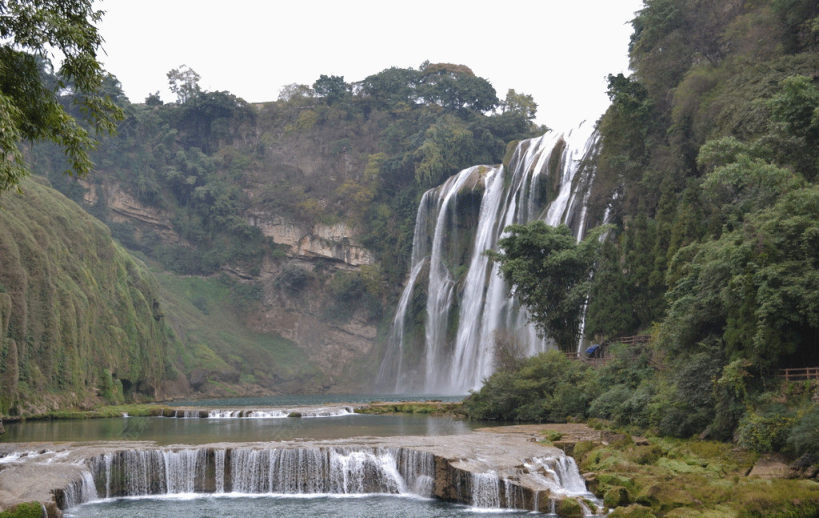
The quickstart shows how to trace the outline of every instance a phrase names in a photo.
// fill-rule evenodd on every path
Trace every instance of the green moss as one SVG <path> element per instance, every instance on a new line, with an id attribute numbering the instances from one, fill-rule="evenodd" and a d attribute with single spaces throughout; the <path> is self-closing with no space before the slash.
<path id="1" fill-rule="evenodd" d="M 584 516 L 582 507 L 575 499 L 565 498 L 567 499 L 558 500 L 555 507 L 556 512 L 560 518 L 580 518 Z"/>
<path id="2" fill-rule="evenodd" d="M 446 403 L 438 401 L 427 401 L 424 402 L 384 403 L 373 403 L 356 409 L 356 413 L 371 414 L 412 414 L 435 415 L 462 415 L 461 402 Z"/>
<path id="3" fill-rule="evenodd" d="M 650 508 L 637 504 L 633 504 L 627 507 L 619 507 L 609 514 L 609 518 L 656 518 L 656 515 L 652 512 Z"/>
<path id="4" fill-rule="evenodd" d="M 624 444 L 618 447 L 581 443 L 576 444 L 576 458 L 583 472 L 595 472 L 597 480 L 596 492 L 608 507 L 623 506 L 635 502 L 658 517 L 691 517 L 706 518 L 728 516 L 813 516 L 819 492 L 819 484 L 809 480 L 770 480 L 750 479 L 744 476 L 757 457 L 752 453 L 737 449 L 730 444 L 708 441 L 651 438 L 648 445 L 640 446 Z M 660 455 L 654 462 L 647 462 L 640 449 L 652 451 L 651 456 Z M 642 510 L 632 504 L 635 513 Z"/>
<path id="5" fill-rule="evenodd" d="M 35 502 L 28 502 L 15 506 L 9 510 L 0 512 L 0 518 L 41 518 L 43 514 L 42 504 Z"/>
<path id="6" fill-rule="evenodd" d="M 108 229 L 74 203 L 35 179 L 28 179 L 21 184 L 24 194 L 6 193 L 2 198 L 0 214 L 0 281 L 8 292 L 0 304 L 0 315 L 3 331 L 0 337 L 0 383 L 0 414 L 14 410 L 23 416 L 36 407 L 77 404 L 99 395 L 110 402 L 151 397 L 165 378 L 166 367 L 172 362 L 170 352 L 174 337 L 162 318 L 156 283 L 144 267 L 113 242 Z"/>
<path id="7" fill-rule="evenodd" d="M 604 506 L 611 508 L 628 505 L 631 499 L 628 491 L 625 487 L 619 486 L 614 486 L 606 490 L 603 500 Z"/>

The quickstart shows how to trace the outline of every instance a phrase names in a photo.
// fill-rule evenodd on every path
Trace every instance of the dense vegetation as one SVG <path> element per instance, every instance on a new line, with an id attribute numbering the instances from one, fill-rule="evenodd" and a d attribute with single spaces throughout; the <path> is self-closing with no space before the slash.
<path id="1" fill-rule="evenodd" d="M 529 360 L 520 369 L 499 371 L 465 405 L 473 416 L 521 420 L 563 420 L 574 417 L 599 417 L 681 438 L 696 435 L 724 440 L 731 439 L 758 451 L 783 450 L 819 462 L 816 403 L 809 400 L 814 387 L 781 386 L 774 376 L 779 367 L 819 366 L 819 188 L 816 183 L 819 166 L 819 39 L 819 13 L 814 1 L 716 2 L 649 0 L 634 20 L 630 51 L 633 75 L 609 77 L 611 106 L 599 123 L 602 140 L 591 210 L 601 214 L 609 206 L 613 228 L 601 245 L 594 263 L 585 331 L 588 337 L 604 338 L 646 332 L 653 334 L 652 345 L 615 350 L 615 361 L 597 370 L 550 355 Z M 543 245 L 540 254 L 528 254 L 527 244 L 533 229 L 514 229 L 501 258 L 511 281 L 531 298 L 543 297 L 547 285 L 565 283 L 566 275 L 537 287 L 526 282 L 528 273 L 555 263 L 567 271 L 582 254 L 578 245 Z M 528 301 L 536 309 L 547 300 Z M 569 286 L 559 287 L 577 301 Z M 546 316 L 538 322 L 548 329 Z"/>
<path id="2" fill-rule="evenodd" d="M 171 354 L 175 338 L 165 322 L 154 279 L 145 268 L 111 240 L 109 230 L 75 204 L 46 186 L 31 180 L 21 182 L 25 196 L 9 193 L 3 196 L 0 214 L 0 414 L 18 414 L 60 406 L 83 404 L 97 397 L 113 402 L 121 402 L 126 398 L 153 398 L 162 394 L 162 381 L 175 377 Z"/>
<path id="3" fill-rule="evenodd" d="M 543 131 L 532 123 L 537 108 L 530 96 L 510 90 L 501 102 L 489 82 L 460 65 L 423 63 L 418 69 L 388 69 L 351 84 L 341 77 L 323 75 L 312 85 L 289 85 L 275 102 L 251 106 L 228 92 L 200 90 L 197 73 L 184 66 L 167 74 L 178 101 L 164 105 L 158 96 L 149 96 L 143 104 L 130 104 L 113 77 L 105 83 L 106 92 L 127 114 L 116 136 L 105 140 L 93 156 L 99 170 L 91 180 L 101 185 L 115 182 L 140 202 L 168 214 L 179 239 L 175 243 L 156 234 L 111 222 L 114 235 L 130 248 L 137 249 L 160 261 L 167 269 L 180 273 L 209 274 L 228 264 L 256 274 L 264 256 L 277 257 L 276 246 L 247 221 L 250 214 L 261 212 L 276 214 L 304 224 L 345 222 L 360 229 L 364 244 L 377 254 L 384 282 L 370 283 L 381 292 L 403 279 L 411 245 L 414 215 L 420 194 L 469 164 L 501 162 L 508 142 Z M 33 153 L 36 169 L 48 172 L 54 186 L 78 201 L 85 191 L 74 181 L 58 176 L 63 167 L 61 156 L 46 146 Z M 90 210 L 110 223 L 111 215 L 106 213 L 105 188 Z"/>
<path id="4" fill-rule="evenodd" d="M 0 193 L 16 187 L 29 172 L 23 160 L 22 142 L 44 140 L 54 142 L 63 152 L 71 167 L 70 171 L 79 174 L 87 173 L 93 167 L 88 155 L 95 142 L 92 136 L 96 133 L 112 131 L 121 116 L 119 108 L 100 91 L 105 75 L 96 55 L 102 40 L 95 25 L 103 13 L 94 9 L 91 0 L 58 1 L 46 0 L 34 2 L 12 0 L 0 2 L 0 136 Z M 88 127 L 81 126 L 62 102 L 60 91 L 72 90 L 72 110 Z M 61 55 L 61 66 L 50 74 L 40 74 L 41 69 L 51 67 L 47 55 Z"/>

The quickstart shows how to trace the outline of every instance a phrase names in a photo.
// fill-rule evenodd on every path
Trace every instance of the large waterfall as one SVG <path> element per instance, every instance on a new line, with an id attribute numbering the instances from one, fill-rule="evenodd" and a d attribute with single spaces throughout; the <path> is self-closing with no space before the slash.
<path id="1" fill-rule="evenodd" d="M 483 252 L 494 248 L 508 225 L 540 219 L 553 226 L 563 223 L 571 227 L 579 241 L 585 231 L 587 198 L 594 172 L 586 158 L 595 150 L 597 139 L 591 124 L 582 125 L 564 134 L 550 132 L 540 137 L 519 142 L 507 167 L 476 166 L 464 170 L 423 195 L 417 212 L 409 279 L 400 298 L 386 350 L 378 375 L 377 384 L 383 390 L 399 393 L 412 391 L 461 394 L 480 387 L 482 381 L 494 371 L 498 343 L 528 357 L 551 347 L 550 339 L 538 335 L 525 310 L 509 293 L 496 265 Z"/>

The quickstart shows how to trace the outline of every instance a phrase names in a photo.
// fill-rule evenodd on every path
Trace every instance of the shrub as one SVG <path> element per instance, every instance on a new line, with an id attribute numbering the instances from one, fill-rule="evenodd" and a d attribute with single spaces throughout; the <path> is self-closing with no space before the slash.
<path id="1" fill-rule="evenodd" d="M 795 419 L 787 415 L 781 410 L 775 410 L 765 414 L 759 414 L 755 412 L 750 412 L 745 415 L 740 422 L 737 430 L 738 436 L 738 442 L 741 446 L 760 453 L 766 452 L 779 451 L 783 448 L 794 424 Z"/>
<path id="2" fill-rule="evenodd" d="M 797 421 L 791 429 L 787 439 L 787 447 L 789 451 L 797 456 L 808 455 L 815 459 L 819 457 L 819 406 L 813 405 L 809 411 Z"/>

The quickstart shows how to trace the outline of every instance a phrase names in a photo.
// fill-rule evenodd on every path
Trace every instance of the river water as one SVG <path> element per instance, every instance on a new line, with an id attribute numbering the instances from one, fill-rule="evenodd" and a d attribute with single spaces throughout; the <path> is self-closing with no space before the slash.
<path id="1" fill-rule="evenodd" d="M 176 444 L 202 444 L 220 442 L 284 441 L 297 439 L 314 440 L 339 439 L 362 436 L 443 435 L 467 433 L 480 424 L 446 417 L 411 415 L 379 415 L 353 414 L 332 417 L 255 419 L 251 418 L 211 418 L 205 419 L 189 418 L 141 417 L 46 421 L 33 421 L 6 424 L 6 434 L 0 436 L 0 442 L 43 442 L 121 440 L 149 440 L 161 445 Z"/>
<path id="2" fill-rule="evenodd" d="M 165 404 L 180 407 L 179 414 L 191 417 L 128 417 L 75 420 L 35 421 L 7 424 L 1 442 L 124 441 L 153 441 L 160 445 L 307 440 L 330 440 L 369 436 L 438 436 L 463 434 L 486 424 L 439 416 L 417 415 L 374 415 L 349 413 L 351 407 L 364 402 L 384 400 L 397 401 L 422 399 L 415 396 L 344 395 L 340 396 L 289 396 L 169 402 Z M 307 516 L 347 517 L 471 517 L 493 512 L 512 517 L 531 513 L 496 509 L 478 509 L 416 496 L 410 493 L 395 494 L 287 494 L 230 492 L 223 494 L 180 494 L 100 499 L 70 508 L 65 516 L 75 518 L 128 517 L 278 517 Z M 293 408 L 310 417 L 286 417 Z M 250 411 L 263 416 L 270 414 L 276 417 L 246 417 Z M 192 417 L 203 413 L 227 417 Z M 457 397 L 440 397 L 435 399 L 455 401 Z"/>
<path id="3" fill-rule="evenodd" d="M 308 497 L 278 496 L 236 496 L 220 497 L 196 495 L 178 496 L 171 498 L 131 498 L 99 501 L 78 506 L 66 514 L 66 518 L 110 518 L 124 516 L 142 518 L 209 517 L 264 518 L 305 516 L 377 518 L 390 517 L 435 518 L 463 518 L 485 516 L 490 510 L 472 508 L 425 498 L 381 495 L 355 496 L 312 496 Z M 532 516 L 530 512 L 516 512 L 493 510 L 505 518 Z"/>

